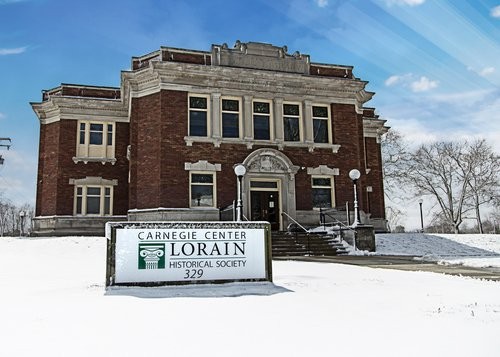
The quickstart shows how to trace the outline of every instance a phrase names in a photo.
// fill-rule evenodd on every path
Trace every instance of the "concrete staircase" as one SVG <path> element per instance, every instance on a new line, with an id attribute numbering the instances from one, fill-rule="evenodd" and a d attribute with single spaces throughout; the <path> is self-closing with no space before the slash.
<path id="1" fill-rule="evenodd" d="M 348 253 L 338 237 L 319 233 L 293 232 L 283 232 L 272 232 L 272 251 L 273 257 L 296 256 L 331 256 L 345 254 Z"/>

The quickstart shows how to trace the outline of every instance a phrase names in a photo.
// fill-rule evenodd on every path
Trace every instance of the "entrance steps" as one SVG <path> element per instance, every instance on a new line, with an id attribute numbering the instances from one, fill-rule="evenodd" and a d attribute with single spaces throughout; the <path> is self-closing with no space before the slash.
<path id="1" fill-rule="evenodd" d="M 277 257 L 292 256 L 332 256 L 344 254 L 348 254 L 339 237 L 320 233 L 290 232 L 276 231 L 272 233 L 272 254 Z"/>

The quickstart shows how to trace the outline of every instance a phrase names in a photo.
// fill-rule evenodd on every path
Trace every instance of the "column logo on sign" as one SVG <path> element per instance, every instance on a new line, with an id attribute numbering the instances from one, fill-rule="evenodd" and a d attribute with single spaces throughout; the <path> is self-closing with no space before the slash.
<path id="1" fill-rule="evenodd" d="M 149 243 L 139 243 L 138 256 L 138 269 L 165 269 L 165 244 L 161 243 L 157 243 L 153 244 Z"/>

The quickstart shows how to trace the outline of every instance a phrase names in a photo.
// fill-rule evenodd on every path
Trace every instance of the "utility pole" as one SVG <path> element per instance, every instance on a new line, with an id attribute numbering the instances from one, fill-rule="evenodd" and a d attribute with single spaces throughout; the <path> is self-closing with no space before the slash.
<path id="1" fill-rule="evenodd" d="M 8 151 L 9 150 L 11 145 L 11 139 L 7 137 L 8 138 L 0 138 L 0 147 L 6 147 Z M 3 165 L 4 161 L 4 159 L 2 155 L 0 155 L 0 165 Z M 8 142 L 9 144 L 5 143 Z"/>

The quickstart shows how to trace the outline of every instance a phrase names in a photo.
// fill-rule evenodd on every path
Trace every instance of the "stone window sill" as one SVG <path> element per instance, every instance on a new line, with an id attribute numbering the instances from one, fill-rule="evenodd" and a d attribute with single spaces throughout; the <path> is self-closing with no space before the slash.
<path id="1" fill-rule="evenodd" d="M 110 164 L 115 165 L 116 161 L 117 161 L 116 158 L 112 158 L 92 157 L 72 157 L 73 161 L 75 164 L 79 162 L 84 162 L 82 163 L 86 164 L 89 162 L 99 162 L 103 164 L 104 165 L 107 163 L 112 163 Z"/>
<path id="2" fill-rule="evenodd" d="M 233 138 L 223 138 L 201 137 L 186 136 L 184 139 L 187 146 L 192 146 L 194 142 L 205 143 L 210 143 L 219 148 L 222 143 L 227 144 L 238 144 L 247 146 L 248 149 L 252 149 L 254 145 L 265 146 L 277 146 L 279 150 L 283 150 L 285 147 L 308 148 L 309 152 L 312 152 L 316 149 L 331 149 L 333 153 L 337 153 L 341 145 L 331 144 L 326 144 L 310 142 L 286 142 L 282 140 L 254 140 L 247 138 L 243 139 Z"/>

